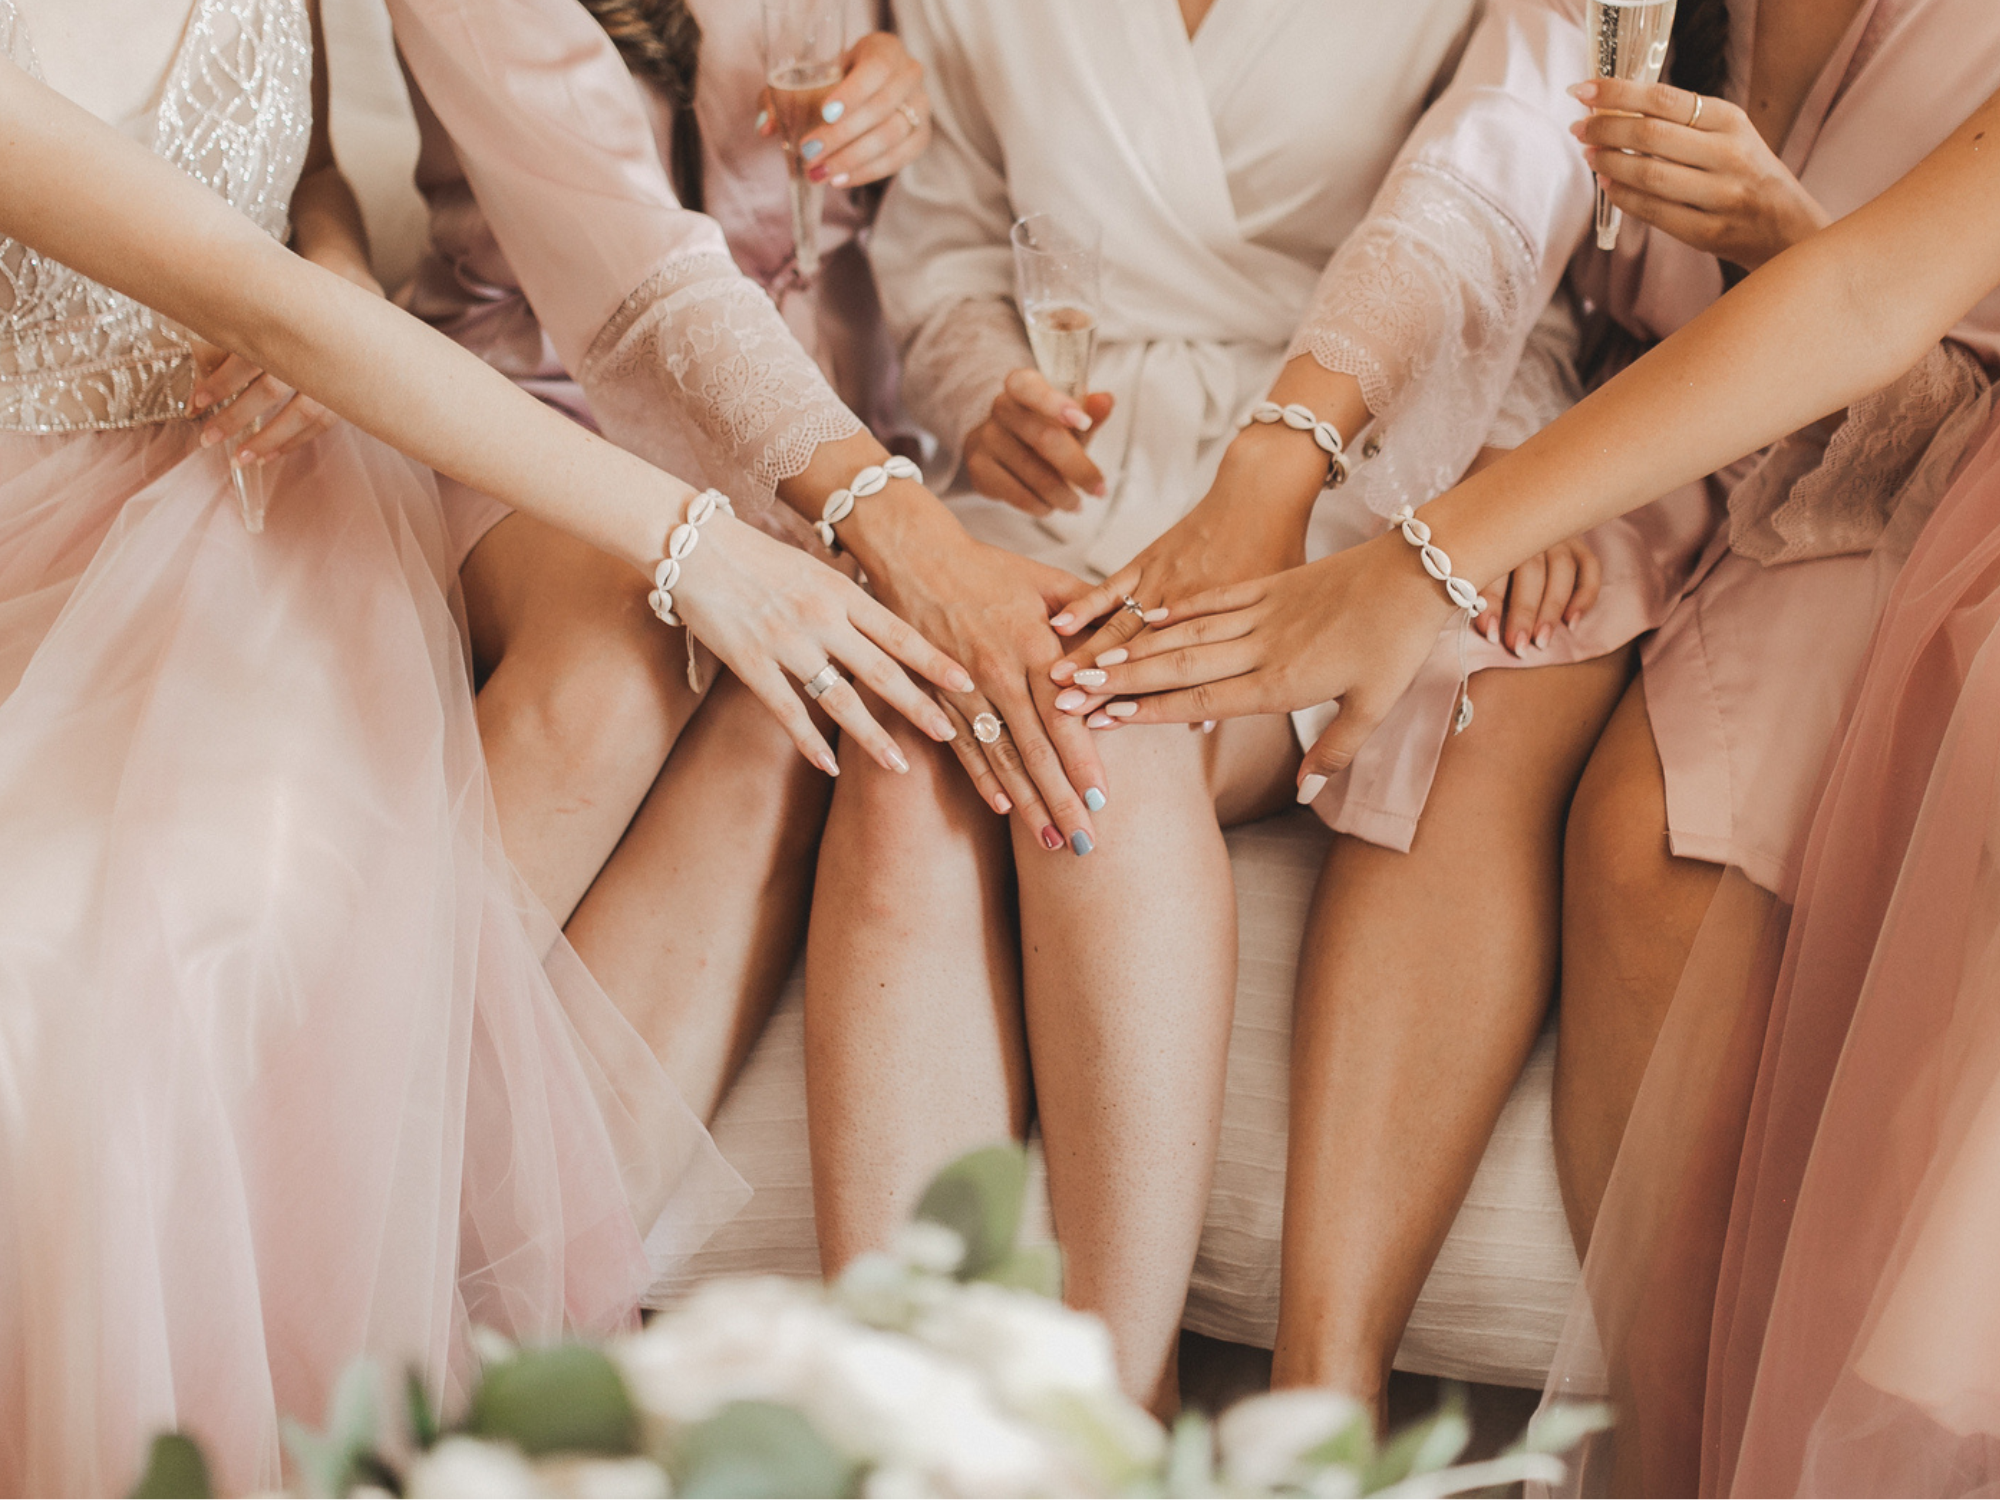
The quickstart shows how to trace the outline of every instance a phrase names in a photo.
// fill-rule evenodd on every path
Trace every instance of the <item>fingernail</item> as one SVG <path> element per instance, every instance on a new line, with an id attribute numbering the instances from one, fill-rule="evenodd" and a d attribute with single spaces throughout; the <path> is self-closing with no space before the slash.
<path id="1" fill-rule="evenodd" d="M 1304 778 L 1299 784 L 1296 801 L 1301 805 L 1308 805 L 1315 801 L 1326 786 L 1328 778 L 1324 775 L 1312 774 Z"/>
<path id="2" fill-rule="evenodd" d="M 1509 648 L 1517 658 L 1524 658 L 1525 651 L 1529 638 L 1525 630 L 1516 633 Z"/>
<path id="3" fill-rule="evenodd" d="M 1100 812 L 1106 804 L 1106 796 L 1100 789 L 1092 787 L 1086 789 L 1083 794 L 1083 799 L 1087 809 L 1093 813 Z"/>
<path id="4" fill-rule="evenodd" d="M 1079 689 L 1070 688 L 1059 694 L 1055 701 L 1055 707 L 1065 712 L 1074 712 L 1082 708 L 1088 700 L 1088 695 Z"/>
<path id="5" fill-rule="evenodd" d="M 836 187 L 845 187 L 848 183 L 850 178 L 848 173 L 840 173 L 832 176 L 829 180 L 829 185 Z"/>
<path id="6" fill-rule="evenodd" d="M 1060 629 L 1074 622 L 1074 614 L 1070 611 L 1066 610 L 1051 619 L 1050 623 L 1053 628 Z"/>
<path id="7" fill-rule="evenodd" d="M 800 149 L 801 158 L 806 161 L 812 161 L 818 158 L 823 152 L 825 148 L 823 142 L 816 139 L 812 139 L 805 142 Z"/>
<path id="8" fill-rule="evenodd" d="M 1580 613 L 1576 611 L 1572 611 L 1565 614 L 1564 619 L 1564 627 L 1573 629 L 1580 618 Z"/>
<path id="9" fill-rule="evenodd" d="M 839 773 L 838 763 L 830 753 L 822 753 L 815 758 L 815 764 L 827 774 L 832 777 L 837 777 Z"/>
<path id="10" fill-rule="evenodd" d="M 1554 627 L 1552 623 L 1544 623 L 1539 628 L 1535 637 L 1534 644 L 1538 650 L 1546 650 L 1552 637 Z"/>
<path id="11" fill-rule="evenodd" d="M 997 813 L 1004 816 L 1012 811 L 1012 801 L 1003 793 L 995 793 L 992 804 Z"/>
<path id="12" fill-rule="evenodd" d="M 1119 701 L 1106 705 L 1104 712 L 1114 718 L 1124 718 L 1136 714 L 1138 706 L 1134 701 Z"/>
<path id="13" fill-rule="evenodd" d="M 1496 620 L 1489 620 L 1484 633 L 1486 638 L 1490 644 L 1497 646 L 1501 644 L 1500 628 Z"/>
<path id="14" fill-rule="evenodd" d="M 205 448 L 213 446 L 221 441 L 221 433 L 212 430 L 202 432 L 200 439 L 200 445 Z"/>
<path id="15" fill-rule="evenodd" d="M 1204 720 L 1201 725 L 1201 729 L 1204 734 L 1209 734 L 1213 733 L 1217 726 L 1218 721 L 1212 720 Z"/>
<path id="16" fill-rule="evenodd" d="M 815 183 L 820 183 L 826 181 L 826 172 L 824 167 L 813 167 L 808 172 L 809 180 Z"/>
<path id="17" fill-rule="evenodd" d="M 1053 826 L 1047 826 L 1040 832 L 1040 838 L 1045 848 L 1052 852 L 1061 851 L 1064 842 L 1061 833 Z"/>
<path id="18" fill-rule="evenodd" d="M 1108 495 L 1108 487 L 1106 481 L 1100 480 L 1093 483 L 1087 487 L 1088 491 L 1093 497 L 1101 499 Z"/>
<path id="19" fill-rule="evenodd" d="M 948 743 L 955 740 L 957 735 L 957 728 L 948 720 L 940 720 L 931 731 L 934 739 L 941 743 Z"/>
<path id="20" fill-rule="evenodd" d="M 198 411 L 206 407 L 210 402 L 212 398 L 210 393 L 204 389 L 197 388 L 190 393 L 190 409 Z"/>
<path id="21" fill-rule="evenodd" d="M 769 110 L 760 108 L 757 113 L 755 120 L 755 130 L 761 132 L 769 122 Z"/>
<path id="22" fill-rule="evenodd" d="M 1062 407 L 1062 419 L 1077 432 L 1088 432 L 1092 426 L 1092 420 L 1082 408 L 1073 404 Z"/>
<path id="23" fill-rule="evenodd" d="M 1589 103 L 1597 98 L 1599 90 L 1596 82 L 1587 80 L 1571 87 L 1568 91 L 1572 96 L 1583 102 Z"/>
<path id="24" fill-rule="evenodd" d="M 241 465 L 253 465 L 261 463 L 261 459 L 247 446 L 237 451 L 231 462 Z"/>
<path id="25" fill-rule="evenodd" d="M 1067 683 L 1077 671 L 1075 664 L 1067 659 L 1063 659 L 1054 664 L 1050 671 L 1051 679 L 1058 683 Z"/>
<path id="26" fill-rule="evenodd" d="M 1100 710 L 1091 714 L 1085 721 L 1087 727 L 1094 729 L 1104 729 L 1115 727 L 1116 721 L 1111 719 L 1104 711 Z"/>
<path id="27" fill-rule="evenodd" d="M 1079 857 L 1087 856 L 1093 851 L 1094 845 L 1088 834 L 1081 830 L 1077 830 L 1070 836 L 1070 846 L 1074 854 Z"/>
<path id="28" fill-rule="evenodd" d="M 908 762 L 898 748 L 891 744 L 886 753 L 886 763 L 899 774 L 907 774 L 909 770 Z"/>
<path id="29" fill-rule="evenodd" d="M 1142 617 L 1146 623 L 1158 623 L 1165 620 L 1170 612 L 1169 607 L 1161 606 L 1144 612 Z"/>
<path id="30" fill-rule="evenodd" d="M 1127 661 L 1129 656 L 1128 648 L 1118 647 L 1104 653 L 1096 658 L 1096 662 L 1099 667 L 1114 667 Z"/>
<path id="31" fill-rule="evenodd" d="M 835 123 L 844 115 L 846 106 L 842 101 L 834 100 L 827 100 L 820 111 L 823 121 L 829 124 Z"/>
<path id="32" fill-rule="evenodd" d="M 1074 681 L 1079 687 L 1088 688 L 1102 687 L 1108 679 L 1105 671 L 1093 668 L 1087 668 L 1074 671 Z"/>
<path id="33" fill-rule="evenodd" d="M 975 684 L 970 674 L 962 669 L 956 669 L 949 679 L 949 685 L 955 690 L 961 692 L 970 692 L 974 690 Z"/>

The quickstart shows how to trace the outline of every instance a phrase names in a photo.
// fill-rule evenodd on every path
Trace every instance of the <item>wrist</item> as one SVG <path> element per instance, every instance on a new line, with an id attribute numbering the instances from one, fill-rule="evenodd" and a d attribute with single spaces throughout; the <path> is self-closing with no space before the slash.
<path id="1" fill-rule="evenodd" d="M 969 542 L 969 537 L 955 516 L 918 480 L 891 480 L 881 492 L 859 503 L 837 529 L 841 545 L 852 554 L 871 578 L 888 585 L 904 575 L 913 559 L 934 560 Z"/>
<path id="2" fill-rule="evenodd" d="M 1253 424 L 1239 432 L 1227 448 L 1209 494 L 1227 506 L 1254 507 L 1257 514 L 1304 529 L 1322 491 L 1327 472 L 1327 457 L 1306 435 L 1280 425 Z"/>

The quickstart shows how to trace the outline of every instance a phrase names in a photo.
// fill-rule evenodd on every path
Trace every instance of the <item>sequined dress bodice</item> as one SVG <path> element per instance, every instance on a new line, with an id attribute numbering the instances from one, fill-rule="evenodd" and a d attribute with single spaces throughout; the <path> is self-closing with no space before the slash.
<path id="1" fill-rule="evenodd" d="M 165 79 L 148 143 L 153 151 L 208 186 L 275 237 L 287 233 L 289 201 L 305 159 L 311 128 L 312 36 L 303 0 L 194 0 L 186 31 Z M 194 372 L 187 335 L 170 320 L 12 239 L 0 237 L 0 431 L 51 433 L 128 428 L 180 418 Z M 23 20 L 9 0 L 0 0 L 0 50 L 36 77 L 40 68 Z"/>

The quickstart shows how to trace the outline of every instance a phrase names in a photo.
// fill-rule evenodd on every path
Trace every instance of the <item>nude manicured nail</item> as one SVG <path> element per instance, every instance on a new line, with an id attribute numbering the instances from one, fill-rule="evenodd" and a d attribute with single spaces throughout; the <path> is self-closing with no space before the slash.
<path id="1" fill-rule="evenodd" d="M 1566 628 L 1574 629 L 1580 617 L 1580 612 L 1572 611 L 1564 615 L 1564 624 Z"/>
<path id="2" fill-rule="evenodd" d="M 1080 688 L 1098 688 L 1103 686 L 1108 679 L 1105 671 L 1094 668 L 1075 670 L 1073 679 Z"/>
<path id="3" fill-rule="evenodd" d="M 954 671 L 948 678 L 949 685 L 955 690 L 961 692 L 970 692 L 974 690 L 975 684 L 970 674 L 961 668 Z"/>
<path id="4" fill-rule="evenodd" d="M 1155 624 L 1165 620 L 1170 612 L 1168 607 L 1162 606 L 1144 611 L 1142 618 L 1146 623 Z"/>
<path id="5" fill-rule="evenodd" d="M 838 763 L 830 753 L 823 753 L 815 756 L 814 763 L 828 775 L 832 777 L 837 777 L 839 773 Z"/>
<path id="6" fill-rule="evenodd" d="M 850 179 L 849 173 L 840 173 L 832 176 L 829 180 L 829 185 L 838 188 L 846 187 Z"/>
<path id="7" fill-rule="evenodd" d="M 1061 413 L 1063 421 L 1078 432 L 1088 432 L 1092 426 L 1092 420 L 1082 408 L 1073 404 L 1063 406 Z"/>
<path id="8" fill-rule="evenodd" d="M 221 441 L 222 435 L 218 432 L 210 430 L 202 433 L 200 439 L 201 446 L 205 448 L 214 446 Z"/>
<path id="9" fill-rule="evenodd" d="M 1594 81 L 1585 81 L 1570 87 L 1568 91 L 1572 96 L 1585 103 L 1590 103 L 1598 97 L 1599 89 L 1598 84 Z"/>
<path id="10" fill-rule="evenodd" d="M 1050 619 L 1051 628 L 1061 629 L 1075 622 L 1075 615 L 1070 611 L 1066 610 Z"/>
<path id="11" fill-rule="evenodd" d="M 1093 813 L 1100 812 L 1105 807 L 1107 799 L 1103 791 L 1094 787 L 1084 789 L 1083 798 L 1086 808 Z"/>
<path id="12" fill-rule="evenodd" d="M 897 747 L 892 744 L 885 749 L 884 759 L 885 763 L 898 774 L 907 774 L 909 770 L 909 765 L 906 759 Z"/>
<path id="13" fill-rule="evenodd" d="M 1046 849 L 1052 852 L 1060 851 L 1064 846 L 1064 841 L 1062 835 L 1053 825 L 1044 827 L 1040 834 L 1040 839 Z"/>
<path id="14" fill-rule="evenodd" d="M 934 723 L 930 731 L 933 739 L 940 743 L 949 743 L 956 739 L 957 735 L 956 726 L 946 719 L 940 719 Z"/>
<path id="15" fill-rule="evenodd" d="M 1104 711 L 1100 710 L 1091 714 L 1085 721 L 1087 727 L 1098 730 L 1116 727 L 1117 721 L 1112 719 Z"/>
<path id="16" fill-rule="evenodd" d="M 1137 702 L 1127 701 L 1120 701 L 1106 705 L 1104 712 L 1115 719 L 1129 717 L 1137 713 L 1138 707 Z"/>
<path id="17" fill-rule="evenodd" d="M 996 793 L 991 801 L 996 813 L 1004 816 L 1011 812 L 1013 806 L 1010 799 L 1003 793 Z"/>
<path id="18" fill-rule="evenodd" d="M 1218 721 L 1212 720 L 1203 720 L 1200 729 L 1205 734 L 1211 734 L 1215 731 Z"/>
<path id="19" fill-rule="evenodd" d="M 1060 683 L 1068 683 L 1077 671 L 1075 663 L 1065 659 L 1057 662 L 1050 669 L 1051 680 Z"/>
<path id="20" fill-rule="evenodd" d="M 1114 667 L 1125 663 L 1129 658 L 1128 648 L 1118 647 L 1099 655 L 1096 659 L 1098 667 Z"/>
<path id="21" fill-rule="evenodd" d="M 1552 637 L 1554 627 L 1552 623 L 1545 623 L 1540 626 L 1535 635 L 1534 644 L 1538 650 L 1546 650 Z"/>
<path id="22" fill-rule="evenodd" d="M 1325 775 L 1313 774 L 1305 777 L 1299 784 L 1296 800 L 1301 805 L 1308 805 L 1315 801 L 1325 788 L 1328 779 Z"/>
<path id="23" fill-rule="evenodd" d="M 1517 658 L 1524 658 L 1529 636 L 1524 630 L 1516 633 L 1511 642 L 1509 648 Z"/>
<path id="24" fill-rule="evenodd" d="M 1487 641 L 1494 646 L 1501 646 L 1501 638 L 1500 629 L 1497 620 L 1490 620 L 1487 625 L 1484 634 Z"/>
<path id="25" fill-rule="evenodd" d="M 1074 712 L 1081 709 L 1088 701 L 1088 695 L 1079 689 L 1070 688 L 1059 694 L 1055 700 L 1055 706 L 1060 710 L 1066 712 Z"/>

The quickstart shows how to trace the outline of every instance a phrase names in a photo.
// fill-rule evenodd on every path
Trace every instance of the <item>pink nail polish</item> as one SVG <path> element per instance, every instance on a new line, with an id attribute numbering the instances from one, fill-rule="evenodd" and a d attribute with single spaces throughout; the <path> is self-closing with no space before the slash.
<path id="1" fill-rule="evenodd" d="M 1059 630 L 1074 623 L 1075 618 L 1072 612 L 1066 610 L 1051 619 L 1050 623 L 1052 627 Z"/>
<path id="2" fill-rule="evenodd" d="M 213 431 L 206 431 L 201 434 L 200 445 L 205 448 L 214 446 L 221 441 L 221 433 Z"/>
<path id="3" fill-rule="evenodd" d="M 1119 647 L 1106 652 L 1096 658 L 1096 664 L 1100 667 L 1113 667 L 1125 663 L 1129 657 L 1129 652 L 1127 648 Z"/>
<path id="4" fill-rule="evenodd" d="M 992 804 L 996 812 L 1003 816 L 1011 812 L 1013 805 L 1008 797 L 1003 793 L 996 793 Z"/>
<path id="5" fill-rule="evenodd" d="M 885 757 L 886 762 L 890 768 L 898 774 L 907 774 L 909 770 L 909 764 L 898 748 L 892 745 L 888 748 Z"/>
<path id="6" fill-rule="evenodd" d="M 1064 848 L 1064 841 L 1059 831 L 1054 826 L 1047 826 L 1040 832 L 1040 839 L 1045 848 L 1052 852 L 1058 852 Z"/>
<path id="7" fill-rule="evenodd" d="M 1100 480 L 1089 486 L 1089 493 L 1093 496 L 1100 499 L 1106 497 L 1108 493 L 1108 488 L 1105 482 Z"/>
<path id="8" fill-rule="evenodd" d="M 1218 721 L 1212 720 L 1204 720 L 1201 725 L 1201 729 L 1204 734 L 1211 734 L 1215 731 Z"/>
<path id="9" fill-rule="evenodd" d="M 830 185 L 836 188 L 841 188 L 846 186 L 849 181 L 849 174 L 845 173 L 841 173 L 833 176 L 830 180 Z"/>
<path id="10" fill-rule="evenodd" d="M 1050 669 L 1051 680 L 1060 683 L 1065 683 L 1071 680 L 1076 670 L 1075 664 L 1066 659 L 1057 662 Z"/>
<path id="11" fill-rule="evenodd" d="M 830 753 L 823 753 L 815 757 L 815 764 L 827 774 L 832 777 L 837 777 L 839 773 L 838 763 Z"/>
<path id="12" fill-rule="evenodd" d="M 1062 408 L 1062 419 L 1077 432 L 1088 432 L 1093 425 L 1089 416 L 1079 407 L 1072 405 Z"/>
<path id="13" fill-rule="evenodd" d="M 1116 722 L 1101 710 L 1091 714 L 1085 721 L 1087 727 L 1094 729 L 1104 729 L 1116 727 Z"/>
<path id="14" fill-rule="evenodd" d="M 1139 710 L 1136 702 L 1125 701 L 1109 703 L 1104 711 L 1115 719 L 1131 717 Z"/>
<path id="15" fill-rule="evenodd" d="M 1075 688 L 1070 688 L 1058 695 L 1055 701 L 1055 707 L 1065 712 L 1073 712 L 1081 708 L 1088 700 L 1088 695 Z"/>
<path id="16" fill-rule="evenodd" d="M 1074 678 L 1078 688 L 1095 689 L 1103 687 L 1107 680 L 1107 673 L 1101 669 L 1089 668 L 1075 672 Z"/>

